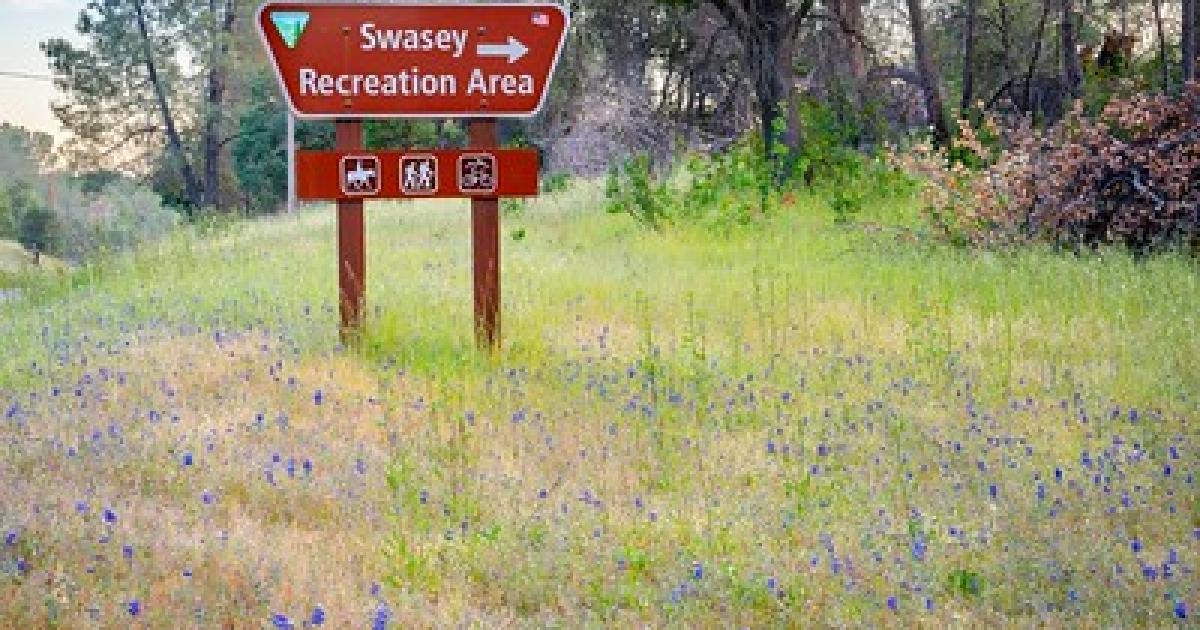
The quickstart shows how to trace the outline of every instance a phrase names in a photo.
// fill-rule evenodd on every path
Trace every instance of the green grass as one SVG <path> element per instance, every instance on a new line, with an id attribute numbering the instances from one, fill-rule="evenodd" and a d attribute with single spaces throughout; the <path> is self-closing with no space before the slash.
<path id="1" fill-rule="evenodd" d="M 129 598 L 145 602 L 144 622 L 168 628 L 179 614 L 254 626 L 281 612 L 299 618 L 321 602 L 335 627 L 365 624 L 383 600 L 397 626 L 906 626 L 962 625 L 1163 626 L 1175 621 L 1174 605 L 1200 606 L 1195 570 L 1200 509 L 1193 481 L 1200 372 L 1198 267 L 1181 256 L 1136 261 L 1116 251 L 1078 258 L 1046 250 L 992 253 L 952 249 L 916 239 L 910 200 L 881 201 L 848 226 L 837 226 L 819 199 L 795 197 L 762 226 L 721 236 L 679 225 L 657 235 L 603 211 L 600 188 L 579 186 L 536 202 L 503 222 L 503 345 L 494 356 L 475 351 L 472 332 L 469 216 L 464 203 L 381 204 L 368 210 L 368 325 L 357 347 L 340 349 L 336 332 L 334 233 L 330 210 L 240 225 L 206 239 L 183 235 L 156 248 L 80 270 L 58 284 L 40 284 L 20 303 L 0 304 L 0 409 L 18 409 L 0 429 L 0 529 L 18 528 L 22 547 L 0 554 L 0 625 L 123 624 Z M 94 515 L 103 503 L 115 506 L 122 519 L 106 527 Z M 314 461 L 314 472 L 287 475 L 287 459 Z M 119 559 L 125 542 L 138 550 L 135 563 Z M 11 568 L 19 555 L 33 566 L 25 574 Z M 92 516 L 73 513 L 87 499 Z"/>

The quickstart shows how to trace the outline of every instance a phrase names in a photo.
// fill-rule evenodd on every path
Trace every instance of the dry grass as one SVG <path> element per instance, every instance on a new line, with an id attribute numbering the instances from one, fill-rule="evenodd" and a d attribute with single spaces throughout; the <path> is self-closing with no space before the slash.
<path id="1" fill-rule="evenodd" d="M 811 219 L 783 217 L 776 229 L 722 240 L 690 232 L 644 235 L 618 219 L 587 214 L 587 190 L 547 201 L 507 224 L 528 228 L 529 238 L 506 242 L 506 345 L 493 357 L 471 349 L 464 219 L 447 208 L 393 207 L 371 215 L 371 322 L 360 348 L 340 349 L 333 332 L 331 224 L 320 214 L 253 225 L 209 241 L 183 241 L 115 264 L 84 287 L 36 295 L 25 305 L 0 305 L 0 335 L 16 341 L 0 362 L 0 533 L 15 532 L 13 543 L 0 542 L 0 627 L 261 627 L 283 613 L 298 625 L 320 604 L 331 627 L 365 627 L 384 606 L 394 627 L 993 627 L 1162 627 L 1200 602 L 1195 570 L 1200 512 L 1194 481 L 1200 350 L 1195 331 L 1196 275 L 1188 261 L 1075 260 L 1040 251 L 1004 259 L 893 242 Z"/>

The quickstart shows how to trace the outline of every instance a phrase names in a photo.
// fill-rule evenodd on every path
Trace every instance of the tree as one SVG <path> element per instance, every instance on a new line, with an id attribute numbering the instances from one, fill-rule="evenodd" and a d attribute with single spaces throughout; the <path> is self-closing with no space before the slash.
<path id="1" fill-rule="evenodd" d="M 54 217 L 51 211 L 39 198 L 30 184 L 22 181 L 10 186 L 7 193 L 10 216 L 15 218 L 17 240 L 28 249 L 37 252 L 47 252 L 55 241 Z"/>
<path id="2" fill-rule="evenodd" d="M 960 104 L 960 109 L 965 112 L 971 105 L 974 89 L 975 29 L 978 5 L 978 0 L 966 0 L 966 8 L 963 51 L 963 65 L 962 92 Z"/>
<path id="3" fill-rule="evenodd" d="M 799 141 L 799 123 L 794 102 L 793 87 L 795 79 L 794 56 L 801 27 L 812 11 L 815 0 L 707 0 L 721 15 L 736 35 L 741 45 L 744 65 L 750 70 L 760 116 L 760 127 L 766 155 L 771 159 L 775 157 L 774 145 L 779 141 L 795 149 Z M 781 134 L 774 122 L 780 117 L 780 102 L 788 100 L 787 123 Z"/>
<path id="4" fill-rule="evenodd" d="M 158 62 L 155 57 L 154 43 L 151 37 L 144 0 L 131 0 L 141 51 L 141 62 L 145 67 L 148 80 L 153 92 L 167 137 L 170 153 L 177 163 L 184 181 L 187 201 L 192 212 L 201 205 L 200 186 L 183 146 L 167 94 L 167 86 L 158 71 Z"/>
<path id="5" fill-rule="evenodd" d="M 6 123 L 0 123 L 0 180 L 9 182 L 18 180 L 29 181 L 36 179 L 49 162 L 53 143 L 52 137 L 44 133 L 31 131 L 24 128 Z"/>
<path id="6" fill-rule="evenodd" d="M 220 3 L 216 0 L 207 0 L 207 13 L 201 17 L 205 28 L 199 30 L 208 34 L 209 42 L 206 95 L 205 120 L 203 139 L 204 173 L 202 204 L 207 207 L 220 207 L 220 158 L 222 146 L 221 123 L 224 117 L 224 105 L 227 83 L 228 60 L 233 28 L 237 15 L 237 8 L 234 0 L 226 0 Z"/>
<path id="7" fill-rule="evenodd" d="M 1063 83 L 1068 94 L 1074 99 L 1083 98 L 1083 80 L 1082 67 L 1079 55 L 1076 29 L 1078 17 L 1074 7 L 1074 0 L 1060 0 L 1061 13 L 1060 26 L 1060 45 L 1062 56 Z"/>
<path id="8" fill-rule="evenodd" d="M 90 166 L 138 163 L 141 171 L 151 170 L 156 140 L 165 141 L 167 152 L 183 183 L 185 201 L 191 214 L 203 203 L 203 187 L 193 167 L 184 138 L 185 126 L 190 126 L 197 108 L 190 97 L 195 93 L 179 62 L 190 49 L 188 35 L 196 19 L 190 4 L 174 0 L 91 0 L 81 12 L 76 29 L 85 41 L 79 47 L 63 38 L 54 38 L 40 44 L 56 76 L 55 85 L 66 97 L 52 107 L 58 119 L 72 134 L 76 161 Z M 195 60 L 207 59 L 202 55 L 192 55 Z"/>
<path id="9" fill-rule="evenodd" d="M 941 79 L 927 43 L 924 14 L 920 0 L 906 0 L 907 4 L 909 21 L 916 60 L 927 111 L 933 128 L 935 141 L 942 145 L 948 145 L 950 138 L 950 124 L 943 103 L 941 91 Z"/>
<path id="10" fill-rule="evenodd" d="M 1182 77 L 1184 82 L 1196 79 L 1196 63 L 1197 59 L 1196 46 L 1196 35 L 1197 17 L 1195 7 L 1196 0 L 1182 0 L 1182 18 L 1181 39 L 1182 67 Z"/>
<path id="11" fill-rule="evenodd" d="M 250 77 L 246 99 L 248 105 L 238 119 L 238 129 L 232 144 L 232 158 L 236 178 L 252 211 L 274 211 L 285 201 L 287 182 L 286 127 L 286 108 L 279 100 L 277 82 L 271 71 L 265 70 Z M 333 124 L 301 120 L 296 129 L 297 148 L 316 149 L 331 149 L 333 145 Z"/>

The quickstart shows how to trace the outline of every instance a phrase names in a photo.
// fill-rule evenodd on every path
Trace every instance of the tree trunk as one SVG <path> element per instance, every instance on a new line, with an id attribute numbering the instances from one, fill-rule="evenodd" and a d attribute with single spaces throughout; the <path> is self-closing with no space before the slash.
<path id="1" fill-rule="evenodd" d="M 799 8 L 790 8 L 788 0 L 709 0 L 738 35 L 742 45 L 747 67 L 751 69 L 761 118 L 760 129 L 763 136 L 765 157 L 778 168 L 775 152 L 777 143 L 782 142 L 792 149 L 798 148 L 799 136 L 798 118 L 792 105 L 794 76 L 793 59 L 799 26 L 811 10 L 814 0 L 802 0 Z M 779 118 L 781 100 L 789 100 L 786 126 L 782 133 L 777 132 L 774 122 Z"/>
<path id="2" fill-rule="evenodd" d="M 921 0 L 906 0 L 916 59 L 926 103 L 926 107 L 933 129 L 935 142 L 943 146 L 948 145 L 950 138 L 950 126 L 941 95 L 941 79 L 926 42 L 923 10 L 921 6 Z"/>
<path id="3" fill-rule="evenodd" d="M 1078 51 L 1076 32 L 1076 17 L 1073 0 L 1061 0 L 1061 15 L 1060 28 L 1062 63 L 1064 84 L 1066 90 L 1074 100 L 1083 97 L 1083 84 L 1082 69 Z"/>
<path id="4" fill-rule="evenodd" d="M 178 163 L 185 186 L 185 195 L 189 205 L 188 214 L 193 216 L 201 201 L 201 190 L 195 174 L 187 157 L 171 111 L 165 88 L 158 74 L 143 5 L 143 0 L 132 0 L 148 78 L 154 89 L 160 112 L 167 135 L 169 148 Z"/>
<path id="5" fill-rule="evenodd" d="M 1036 68 L 1039 61 L 1044 39 L 1045 27 L 1050 11 L 1050 0 L 1043 0 L 1043 10 L 1039 20 L 1035 42 L 1031 57 L 1026 73 L 1024 84 L 1024 98 L 1023 109 L 1032 115 L 1032 83 Z"/>
<path id="6" fill-rule="evenodd" d="M 1157 37 L 1159 46 L 1161 71 L 1162 75 L 1162 88 L 1164 92 L 1168 91 L 1170 86 L 1169 73 L 1169 68 L 1164 28 L 1161 9 L 1161 0 L 1153 0 L 1153 6 Z"/>
<path id="7" fill-rule="evenodd" d="M 867 76 L 866 59 L 866 52 L 864 44 L 865 33 L 862 0 L 834 0 L 834 5 L 846 45 L 850 73 L 856 84 L 861 85 Z"/>
<path id="8" fill-rule="evenodd" d="M 966 0 L 966 8 L 964 42 L 963 78 L 962 95 L 960 105 L 961 111 L 966 112 L 971 107 L 974 91 L 974 74 L 973 70 L 975 41 L 975 29 L 978 0 Z"/>
<path id="9" fill-rule="evenodd" d="M 1182 63 L 1182 74 L 1184 83 L 1196 79 L 1196 23 L 1195 0 L 1182 0 L 1182 24 L 1181 41 Z"/>
<path id="10" fill-rule="evenodd" d="M 218 0 L 208 0 L 209 17 L 212 21 L 211 57 L 209 63 L 207 82 L 207 106 L 204 135 L 204 165 L 203 206 L 218 208 L 220 200 L 220 183 L 221 121 L 226 88 L 225 75 L 229 41 L 236 15 L 235 0 L 224 1 L 224 13 L 218 26 Z"/>

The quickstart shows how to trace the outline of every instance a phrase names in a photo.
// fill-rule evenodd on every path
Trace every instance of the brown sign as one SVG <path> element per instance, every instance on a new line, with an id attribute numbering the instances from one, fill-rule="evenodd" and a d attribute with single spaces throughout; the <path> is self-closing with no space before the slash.
<path id="1" fill-rule="evenodd" d="M 266 2 L 258 11 L 258 25 L 292 109 L 303 118 L 357 118 L 430 116 L 443 117 L 524 117 L 534 115 L 541 108 L 569 26 L 569 17 L 558 4 L 363 4 L 278 2 Z"/>
<path id="2" fill-rule="evenodd" d="M 538 152 L 533 149 L 403 151 L 303 151 L 297 153 L 298 197 L 303 200 L 318 200 L 390 198 L 532 197 L 539 193 Z"/>

